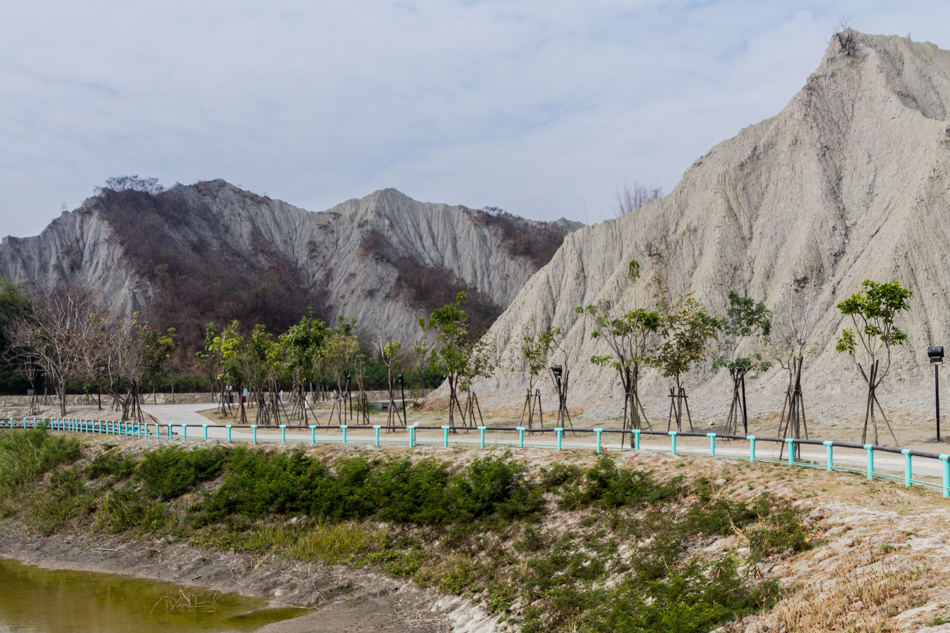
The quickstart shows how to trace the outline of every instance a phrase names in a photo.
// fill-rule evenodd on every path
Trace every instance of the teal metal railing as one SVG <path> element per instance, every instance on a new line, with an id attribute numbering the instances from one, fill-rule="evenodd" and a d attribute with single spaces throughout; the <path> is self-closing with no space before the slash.
<path id="1" fill-rule="evenodd" d="M 582 429 L 505 427 L 395 426 L 319 425 L 262 427 L 255 425 L 172 424 L 108 421 L 71 418 L 34 418 L 0 422 L 0 428 L 45 428 L 56 431 L 138 438 L 176 438 L 258 443 L 267 442 L 331 442 L 342 443 L 371 442 L 377 447 L 383 444 L 402 444 L 412 448 L 421 444 L 438 444 L 449 448 L 452 433 L 455 445 L 476 444 L 480 447 L 547 448 L 559 451 L 574 449 L 592 449 L 599 454 L 605 449 L 665 452 L 675 455 L 704 455 L 760 462 L 865 474 L 869 480 L 879 478 L 903 481 L 905 488 L 916 485 L 942 489 L 943 497 L 950 497 L 950 454 L 942 454 L 870 444 L 858 444 L 835 441 L 688 432 L 590 428 Z M 892 466 L 890 471 L 875 468 L 875 455 L 901 455 L 904 475 L 898 474 L 901 468 Z M 920 471 L 926 471 L 929 463 L 935 467 L 933 476 L 940 484 L 914 477 L 914 460 L 928 460 Z M 824 459 L 801 459 L 803 447 L 825 447 Z M 677 441 L 686 438 L 708 438 L 708 452 L 694 446 L 686 447 Z M 757 455 L 757 445 L 774 444 L 779 447 L 779 457 Z M 668 440 L 668 446 L 643 446 L 646 437 Z M 419 437 L 418 431 L 442 431 L 441 437 Z M 723 451 L 722 441 L 733 442 L 731 454 Z M 279 432 L 279 436 L 258 433 L 261 428 Z M 372 431 L 370 436 L 348 434 L 361 430 Z M 576 441 L 584 436 L 591 437 L 593 445 Z M 834 449 L 853 451 L 844 457 Z M 477 439 L 469 439 L 468 432 L 478 432 Z M 289 430 L 304 436 L 288 437 Z M 619 442 L 604 441 L 608 438 L 619 438 Z M 553 442 L 542 439 L 554 434 Z M 512 442 L 510 434 L 517 434 L 517 439 Z M 564 441 L 567 433 L 574 441 Z"/>

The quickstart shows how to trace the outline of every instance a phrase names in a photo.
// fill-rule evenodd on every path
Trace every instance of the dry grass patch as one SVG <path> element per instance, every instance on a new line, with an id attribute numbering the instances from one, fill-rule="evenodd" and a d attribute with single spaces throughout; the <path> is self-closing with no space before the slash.
<path id="1" fill-rule="evenodd" d="M 868 546 L 845 556 L 836 566 L 829 578 L 807 582 L 791 597 L 781 601 L 773 611 L 783 631 L 790 633 L 812 633 L 816 631 L 860 631 L 870 633 L 883 633 L 898 630 L 890 619 L 902 612 L 925 603 L 928 589 L 934 584 L 935 574 L 923 558 Z"/>

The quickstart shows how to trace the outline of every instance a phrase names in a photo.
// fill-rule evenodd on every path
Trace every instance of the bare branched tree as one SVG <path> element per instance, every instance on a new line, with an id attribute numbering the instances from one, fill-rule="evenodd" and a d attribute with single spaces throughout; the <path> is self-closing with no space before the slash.
<path id="1" fill-rule="evenodd" d="M 809 351 L 808 344 L 816 323 L 812 316 L 817 290 L 820 280 L 820 269 L 816 264 L 808 274 L 795 275 L 788 289 L 783 318 L 776 318 L 775 323 L 776 327 L 772 340 L 772 352 L 781 368 L 787 373 L 788 382 L 782 414 L 779 424 L 778 436 L 799 439 L 808 439 L 808 434 L 802 387 L 802 375 L 804 356 Z M 796 451 L 800 451 L 797 444 Z"/>
<path id="2" fill-rule="evenodd" d="M 93 346 L 96 337 L 97 321 L 103 313 L 98 295 L 77 285 L 58 289 L 36 298 L 30 305 L 26 313 L 15 321 L 11 330 L 11 338 L 14 346 L 32 355 L 36 362 L 44 371 L 48 381 L 53 385 L 60 403 L 60 413 L 64 418 L 66 414 L 66 387 L 69 382 L 80 380 L 89 375 L 89 351 Z"/>
<path id="3" fill-rule="evenodd" d="M 662 187 L 654 184 L 648 186 L 636 181 L 631 185 L 625 185 L 622 192 L 618 191 L 616 194 L 616 205 L 615 213 L 617 217 L 621 216 L 637 208 L 642 207 L 663 197 L 663 191 Z"/>
<path id="4" fill-rule="evenodd" d="M 152 177 L 141 177 L 137 175 L 121 176 L 108 178 L 104 187 L 94 187 L 94 195 L 100 195 L 104 189 L 109 189 L 116 192 L 127 191 L 137 191 L 147 193 L 151 195 L 156 195 L 165 191 L 164 186 L 160 184 L 158 178 Z"/>

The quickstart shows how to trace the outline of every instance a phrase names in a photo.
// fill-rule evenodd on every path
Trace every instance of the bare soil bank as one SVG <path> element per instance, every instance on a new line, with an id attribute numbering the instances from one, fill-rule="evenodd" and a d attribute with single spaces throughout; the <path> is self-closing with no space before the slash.
<path id="1" fill-rule="evenodd" d="M 74 570 L 127 575 L 216 591 L 271 599 L 273 606 L 304 606 L 318 609 L 311 614 L 262 627 L 260 633 L 382 633 L 435 633 L 452 629 L 445 616 L 431 612 L 437 596 L 418 589 L 409 581 L 399 581 L 370 572 L 358 572 L 341 567 L 327 568 L 319 565 L 288 562 L 272 555 L 262 559 L 230 552 L 209 552 L 164 539 L 144 541 L 101 535 L 74 535 L 45 537 L 26 533 L 14 523 L 6 523 L 0 529 L 0 556 L 43 568 Z"/>

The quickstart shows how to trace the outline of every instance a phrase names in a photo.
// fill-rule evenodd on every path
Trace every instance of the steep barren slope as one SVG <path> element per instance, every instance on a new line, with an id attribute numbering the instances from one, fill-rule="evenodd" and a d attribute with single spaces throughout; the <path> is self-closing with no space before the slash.
<path id="1" fill-rule="evenodd" d="M 464 288 L 471 293 L 470 308 L 487 328 L 535 270 L 551 257 L 565 234 L 578 226 L 571 223 L 540 223 L 453 206 L 417 202 L 390 188 L 318 214 L 245 191 L 219 180 L 188 186 L 177 185 L 157 196 L 132 191 L 118 192 L 107 190 L 54 221 L 40 236 L 26 239 L 6 238 L 0 246 L 0 274 L 38 289 L 78 281 L 100 289 L 120 314 L 143 309 L 163 325 L 174 325 L 192 340 L 199 339 L 204 322 L 213 319 L 223 323 L 233 318 L 265 323 L 272 329 L 284 328 L 309 310 L 330 321 L 340 314 L 357 317 L 370 335 L 377 326 L 407 341 L 419 335 L 417 321 L 441 296 L 423 282 L 437 281 L 436 289 L 446 296 Z M 514 249 L 510 233 L 498 229 L 498 221 L 506 221 L 535 248 L 523 253 Z"/>
<path id="2" fill-rule="evenodd" d="M 668 197 L 624 216 L 571 234 L 552 261 L 532 278 L 487 335 L 501 345 L 500 358 L 508 358 L 505 341 L 519 335 L 521 324 L 556 325 L 566 331 L 573 386 L 572 403 L 590 407 L 591 415 L 617 415 L 622 406 L 614 373 L 592 367 L 587 359 L 606 350 L 590 339 L 588 325 L 574 313 L 574 307 L 608 299 L 630 307 L 634 293 L 648 299 L 650 279 L 662 275 L 675 291 L 691 291 L 714 311 L 724 312 L 729 289 L 766 301 L 775 311 L 777 321 L 785 322 L 792 283 L 818 282 L 813 316 L 816 322 L 804 378 L 808 407 L 829 415 L 859 412 L 862 393 L 849 359 L 834 352 L 834 340 L 843 323 L 835 304 L 859 289 L 862 280 L 899 281 L 914 291 L 911 313 L 901 322 L 910 338 L 895 355 L 890 406 L 907 393 L 932 406 L 932 389 L 925 347 L 929 344 L 950 344 L 950 305 L 946 273 L 950 246 L 950 130 L 950 52 L 902 38 L 864 35 L 848 30 L 834 37 L 819 68 L 778 116 L 749 127 L 696 161 Z M 698 373 L 688 378 L 693 412 L 705 417 L 723 416 L 730 395 L 721 389 L 723 378 Z M 776 370 L 749 382 L 761 396 L 751 398 L 756 414 L 781 409 L 784 376 Z M 524 398 L 511 375 L 500 374 L 477 387 L 496 403 Z M 666 420 L 666 381 L 650 371 L 643 392 L 654 415 Z M 642 280 L 632 288 L 626 278 L 627 262 L 633 258 L 642 263 Z"/>

